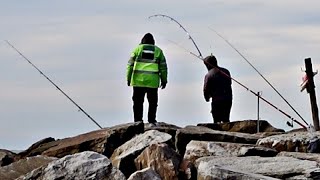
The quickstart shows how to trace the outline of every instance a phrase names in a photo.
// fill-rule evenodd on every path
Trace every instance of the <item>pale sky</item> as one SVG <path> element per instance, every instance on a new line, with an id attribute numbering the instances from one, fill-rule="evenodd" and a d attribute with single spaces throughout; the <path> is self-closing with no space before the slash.
<path id="1" fill-rule="evenodd" d="M 126 65 L 131 52 L 140 41 L 143 35 L 148 32 L 153 33 L 157 45 L 164 50 L 169 70 L 167 89 L 159 90 L 159 102 L 157 120 L 182 127 L 202 123 L 211 123 L 210 104 L 205 102 L 202 92 L 203 80 L 206 70 L 202 62 L 184 49 L 199 54 L 183 29 L 172 21 L 160 17 L 148 19 L 149 15 L 164 14 L 173 17 L 185 27 L 199 47 L 204 57 L 212 53 L 217 57 L 219 65 L 230 70 L 232 76 L 255 92 L 262 91 L 262 96 L 297 120 L 302 121 L 265 81 L 235 51 L 209 28 L 213 28 L 226 38 L 244 55 L 308 122 L 312 123 L 309 95 L 305 92 L 300 92 L 301 79 L 304 74 L 304 59 L 311 57 L 314 70 L 319 69 L 320 53 L 320 1 L 312 0 L 272 0 L 268 1 L 246 0 L 229 1 L 223 0 L 190 0 L 186 1 L 176 0 L 149 1 L 145 0 L 131 1 L 89 0 L 58 0 L 54 1 L 44 0 L 31 0 L 25 1 L 0 1 L 0 55 L 1 59 L 0 76 L 1 89 L 0 98 L 0 149 L 23 150 L 45 137 L 60 139 L 96 130 L 99 128 L 46 79 L 3 40 L 8 40 L 28 58 L 103 127 L 109 127 L 119 124 L 133 122 L 132 103 L 132 88 L 126 85 L 125 75 Z M 257 98 L 244 88 L 233 82 L 233 92 L 234 98 L 231 113 L 231 121 L 257 119 Z M 291 130 L 286 124 L 289 119 L 278 111 L 261 101 L 260 106 L 260 118 L 269 121 L 274 127 Z M 316 89 L 319 85 L 319 75 L 315 76 Z M 147 112 L 147 101 L 145 101 L 145 117 Z M 293 128 L 300 128 L 296 123 Z"/>

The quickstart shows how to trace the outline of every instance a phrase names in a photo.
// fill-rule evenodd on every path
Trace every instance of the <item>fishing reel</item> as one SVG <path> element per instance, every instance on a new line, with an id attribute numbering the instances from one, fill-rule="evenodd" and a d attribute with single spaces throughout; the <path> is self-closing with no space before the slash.
<path id="1" fill-rule="evenodd" d="M 288 120 L 286 123 L 289 127 L 293 128 L 293 121 L 289 122 Z"/>

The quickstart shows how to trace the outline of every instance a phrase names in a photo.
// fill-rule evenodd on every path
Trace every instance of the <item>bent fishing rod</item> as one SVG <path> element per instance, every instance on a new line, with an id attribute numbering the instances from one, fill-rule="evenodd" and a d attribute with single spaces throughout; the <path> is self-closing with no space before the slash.
<path id="1" fill-rule="evenodd" d="M 196 55 L 198 58 L 202 58 L 202 54 L 199 49 L 197 45 L 194 40 L 189 33 L 178 21 L 171 17 L 167 15 L 161 14 L 157 14 L 147 17 L 150 19 L 154 17 L 163 17 L 168 18 L 172 21 L 173 21 L 179 25 L 181 29 L 182 28 L 183 29 L 186 34 L 187 34 L 188 38 L 189 39 L 191 40 L 193 44 L 196 48 L 199 54 L 198 56 Z M 194 53 L 193 55 L 195 55 Z"/>
<path id="2" fill-rule="evenodd" d="M 261 74 L 255 66 L 251 63 L 250 62 L 242 53 L 225 38 L 219 33 L 215 30 L 209 27 L 210 30 L 214 32 L 221 38 L 233 49 L 250 65 L 264 80 L 275 92 L 279 95 L 292 110 L 299 116 L 304 123 L 308 124 L 305 120 L 294 108 L 281 94 L 265 77 Z"/>
<path id="3" fill-rule="evenodd" d="M 276 106 L 271 103 L 271 102 L 267 100 L 257 93 L 253 91 L 246 86 L 241 83 L 227 74 L 222 71 L 218 68 L 217 69 L 223 74 L 229 78 L 234 81 L 245 89 L 261 99 L 272 107 L 279 111 L 279 112 L 283 114 L 294 122 L 306 129 L 306 126 L 305 126 L 301 123 L 292 117 L 288 114 L 283 111 Z M 176 23 L 186 32 L 188 36 L 192 41 L 199 53 L 199 55 L 197 55 L 194 53 L 184 48 L 183 49 L 204 62 L 205 62 L 198 47 L 193 39 L 186 29 L 176 20 L 173 18 L 169 16 L 161 14 L 157 14 L 155 15 L 149 16 L 149 18 L 154 17 L 163 17 L 168 18 Z M 305 120 L 304 122 L 308 127 L 308 124 Z M 215 68 L 213 65 L 209 65 Z M 291 123 L 287 122 L 288 125 Z M 177 45 L 180 47 L 182 46 Z"/>
<path id="4" fill-rule="evenodd" d="M 12 48 L 22 57 L 30 64 L 43 76 L 53 85 L 65 96 L 82 112 L 93 122 L 101 129 L 102 129 L 102 125 L 101 127 L 89 114 L 85 111 L 72 99 L 60 88 L 48 77 L 36 66 L 25 56 L 16 48 L 7 40 L 4 41 Z"/>

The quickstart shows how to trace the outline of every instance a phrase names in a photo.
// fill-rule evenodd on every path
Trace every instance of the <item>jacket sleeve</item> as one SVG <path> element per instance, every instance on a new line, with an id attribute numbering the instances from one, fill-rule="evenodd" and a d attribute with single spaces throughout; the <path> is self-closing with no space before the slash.
<path id="1" fill-rule="evenodd" d="M 137 56 L 138 48 L 135 48 L 137 49 L 133 49 L 135 50 L 131 53 L 130 58 L 127 65 L 126 74 L 126 78 L 127 82 L 130 82 L 131 80 L 133 69 L 135 60 Z"/>
<path id="2" fill-rule="evenodd" d="M 209 78 L 207 74 L 204 79 L 204 83 L 203 90 L 204 97 L 207 102 L 209 102 L 211 95 L 210 96 L 210 91 Z"/>
<path id="3" fill-rule="evenodd" d="M 166 59 L 162 51 L 161 52 L 159 64 L 159 71 L 160 75 L 161 83 L 167 83 L 168 69 L 166 62 Z"/>

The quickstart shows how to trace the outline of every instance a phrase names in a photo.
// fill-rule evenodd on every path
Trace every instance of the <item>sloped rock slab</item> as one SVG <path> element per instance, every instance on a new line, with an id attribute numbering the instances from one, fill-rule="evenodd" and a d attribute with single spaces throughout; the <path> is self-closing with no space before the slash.
<path id="1" fill-rule="evenodd" d="M 317 162 L 305 160 L 300 160 L 295 158 L 289 157 L 264 157 L 251 156 L 247 157 L 231 157 L 223 158 L 211 157 L 207 157 L 199 158 L 196 162 L 196 166 L 198 173 L 211 174 L 211 169 L 217 166 L 221 168 L 231 169 L 237 171 L 248 173 L 258 174 L 270 177 L 284 179 L 298 176 L 306 178 L 319 178 L 320 173 L 318 167 Z"/>
<path id="2" fill-rule="evenodd" d="M 288 152 L 284 151 L 277 154 L 277 156 L 280 156 L 291 157 L 303 160 L 315 161 L 320 164 L 320 154 L 316 153 L 309 153 L 293 152 Z"/>
<path id="3" fill-rule="evenodd" d="M 55 140 L 54 138 L 50 137 L 47 138 L 41 139 L 41 140 L 31 145 L 27 150 L 23 151 L 18 154 L 20 159 L 22 159 L 28 157 L 39 155 L 46 150 L 55 145 L 52 143 L 52 146 L 45 145 L 51 142 L 54 142 Z"/>
<path id="4" fill-rule="evenodd" d="M 252 134 L 248 134 L 235 132 L 229 132 L 213 130 L 209 128 L 200 126 L 187 126 L 187 127 L 180 129 L 177 130 L 176 137 L 176 149 L 180 155 L 184 156 L 185 149 L 187 145 L 191 140 L 208 141 L 230 142 L 237 143 L 252 144 L 256 144 L 256 143 L 260 137 L 260 136 Z"/>
<path id="5" fill-rule="evenodd" d="M 103 154 L 108 157 L 110 157 L 115 149 L 136 135 L 144 132 L 144 127 L 143 123 L 139 122 L 140 123 L 132 123 L 124 124 L 116 126 L 110 128 L 106 128 L 98 130 L 83 134 L 73 137 L 63 139 L 52 142 L 47 143 L 42 146 L 43 149 L 46 145 L 48 148 L 41 154 L 44 155 L 51 156 L 60 158 L 64 156 L 81 152 L 86 151 L 92 151 L 97 152 Z"/>
<path id="6" fill-rule="evenodd" d="M 21 177 L 17 180 L 28 180 L 61 179 L 85 179 L 92 180 L 96 179 L 103 180 L 126 180 L 125 176 L 117 169 L 113 167 L 110 160 L 104 155 L 89 151 L 79 153 L 72 155 L 68 155 L 62 158 L 52 162 L 45 166 L 35 170 L 23 177 Z"/>
<path id="7" fill-rule="evenodd" d="M 257 133 L 257 127 L 258 121 L 256 120 L 244 120 L 240 121 L 236 121 L 225 123 L 215 124 L 217 123 L 201 123 L 196 126 L 202 126 L 207 127 L 214 130 L 224 131 L 235 132 L 249 133 L 252 134 Z M 278 129 L 272 126 L 268 121 L 264 120 L 259 120 L 259 132 L 279 132 L 283 133 L 286 132 L 282 129 Z"/>
<path id="8" fill-rule="evenodd" d="M 284 134 L 271 136 L 264 138 L 258 140 L 257 143 L 258 145 L 275 149 L 280 152 L 280 151 L 299 152 L 307 152 L 307 148 L 309 144 L 311 138 L 315 136 L 319 138 L 320 138 L 320 132 L 318 131 L 311 135 L 310 133 L 306 132 L 295 132 Z"/>
<path id="9" fill-rule="evenodd" d="M 171 140 L 172 136 L 166 133 L 163 133 L 156 130 L 149 130 L 142 134 L 136 136 L 119 147 L 115 150 L 110 159 L 112 160 L 112 164 L 116 167 L 120 169 L 125 175 L 127 177 L 128 177 L 134 172 L 137 170 L 134 163 L 134 160 L 144 149 L 152 144 L 161 143 L 165 143 Z"/>
<path id="10" fill-rule="evenodd" d="M 149 123 L 145 123 L 144 127 L 145 129 L 145 131 L 152 130 L 158 130 L 158 131 L 170 134 L 173 137 L 177 136 L 176 135 L 176 131 L 179 129 L 181 129 L 181 127 L 174 125 L 162 122 L 157 122 L 155 126 Z M 172 138 L 170 142 L 167 143 L 169 146 L 175 149 L 175 138 Z"/>
<path id="11" fill-rule="evenodd" d="M 58 158 L 53 157 L 49 157 L 38 155 L 39 156 L 28 157 L 15 162 L 7 166 L 3 167 L 0 168 L 0 179 L 3 180 L 13 180 L 34 170 L 44 165 L 46 165 L 52 161 L 56 160 Z"/>

